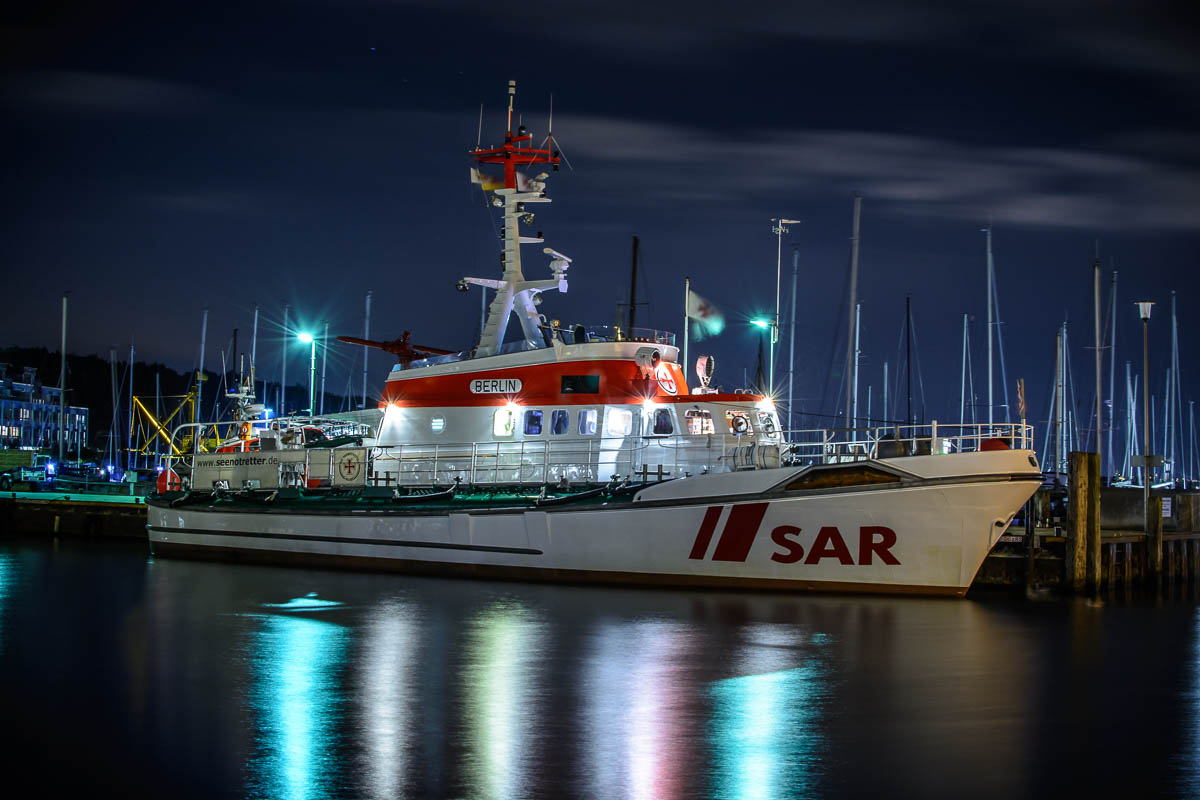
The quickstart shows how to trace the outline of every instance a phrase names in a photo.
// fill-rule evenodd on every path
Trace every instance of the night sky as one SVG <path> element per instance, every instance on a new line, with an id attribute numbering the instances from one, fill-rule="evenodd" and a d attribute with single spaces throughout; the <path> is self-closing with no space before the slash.
<path id="1" fill-rule="evenodd" d="M 796 404 L 812 412 L 836 413 L 844 340 L 852 197 L 864 196 L 859 289 L 862 311 L 861 414 L 870 384 L 878 417 L 884 361 L 895 377 L 906 293 L 911 293 L 927 417 L 958 417 L 963 313 L 971 313 L 975 390 L 985 399 L 985 226 L 991 218 L 1009 381 L 1028 380 L 1031 421 L 1045 419 L 1057 325 L 1068 318 L 1078 404 L 1087 409 L 1091 392 L 1091 259 L 1099 241 L 1106 304 L 1112 267 L 1118 268 L 1118 395 L 1123 397 L 1123 363 L 1140 364 L 1140 332 L 1133 300 L 1159 301 L 1151 326 L 1152 390 L 1163 395 L 1172 289 L 1178 293 L 1184 403 L 1193 395 L 1200 226 L 1200 58 L 1196 3 L 1124 1 L 647 3 L 313 2 L 7 4 L 3 18 L 5 164 L 1 247 L 6 301 L 0 344 L 58 346 L 60 294 L 72 292 L 69 351 L 106 353 L 110 346 L 183 369 L 198 363 L 202 307 L 210 306 L 206 367 L 217 368 L 235 326 L 247 351 L 254 303 L 260 304 L 259 372 L 275 380 L 280 361 L 282 305 L 290 302 L 289 378 L 300 381 L 309 355 L 293 332 L 329 321 L 332 334 L 362 335 L 363 296 L 373 289 L 372 334 L 454 349 L 471 347 L 478 330 L 479 294 L 455 292 L 458 277 L 499 277 L 496 217 L 466 178 L 483 103 L 483 145 L 501 142 L 507 79 L 518 80 L 517 108 L 540 143 L 553 93 L 555 135 L 572 167 L 553 175 L 536 225 L 549 245 L 573 258 L 568 295 L 547 294 L 541 311 L 566 322 L 610 323 L 628 292 L 631 235 L 642 239 L 641 325 L 680 330 L 684 276 L 726 313 L 726 333 L 692 350 L 717 355 L 717 383 L 732 390 L 754 371 L 759 333 L 745 322 L 774 305 L 776 243 L 771 217 L 801 218 L 783 241 L 785 309 L 794 247 L 799 253 Z M 330 350 L 330 392 L 360 381 L 361 349 L 339 344 Z M 542 278 L 548 262 L 532 247 L 525 249 L 525 275 Z M 390 358 L 375 354 L 370 384 L 380 386 Z M 786 330 L 778 377 L 787 375 Z"/>

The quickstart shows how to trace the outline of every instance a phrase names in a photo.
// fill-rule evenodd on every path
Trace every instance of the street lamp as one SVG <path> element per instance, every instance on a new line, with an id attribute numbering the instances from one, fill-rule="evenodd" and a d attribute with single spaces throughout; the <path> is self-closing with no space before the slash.
<path id="1" fill-rule="evenodd" d="M 800 224 L 801 220 L 785 219 L 773 219 L 772 232 L 777 235 L 777 272 L 775 312 L 772 324 L 770 347 L 769 372 L 769 379 L 772 394 L 774 390 L 774 369 L 775 365 L 774 348 L 778 338 L 780 315 L 781 254 L 781 247 L 782 235 L 788 232 L 787 225 Z"/>
<path id="2" fill-rule="evenodd" d="M 309 417 L 314 415 L 315 370 L 315 339 L 311 334 L 304 332 L 298 334 L 298 339 L 303 343 L 310 344 L 310 388 Z"/>
<path id="3" fill-rule="evenodd" d="M 1150 450 L 1149 410 L 1148 379 L 1148 324 L 1154 302 L 1141 301 L 1136 303 L 1140 319 L 1143 323 L 1143 373 L 1142 380 L 1143 384 L 1144 438 L 1143 466 L 1144 500 L 1144 512 L 1149 508 L 1151 463 Z"/>

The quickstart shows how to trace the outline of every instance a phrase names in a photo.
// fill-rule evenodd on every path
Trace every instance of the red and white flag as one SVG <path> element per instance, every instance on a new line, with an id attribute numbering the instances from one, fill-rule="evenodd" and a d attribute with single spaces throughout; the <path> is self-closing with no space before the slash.
<path id="1" fill-rule="evenodd" d="M 693 323 L 693 333 L 696 339 L 700 340 L 706 336 L 715 336 L 722 332 L 724 327 L 724 318 L 720 311 L 710 302 L 689 289 L 687 297 L 686 315 Z"/>

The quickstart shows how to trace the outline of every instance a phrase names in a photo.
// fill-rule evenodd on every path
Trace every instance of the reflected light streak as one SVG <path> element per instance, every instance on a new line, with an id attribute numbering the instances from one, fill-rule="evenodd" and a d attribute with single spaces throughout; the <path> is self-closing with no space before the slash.
<path id="1" fill-rule="evenodd" d="M 794 631 L 780 630 L 780 626 L 757 626 L 739 661 L 744 671 L 756 673 L 715 682 L 710 688 L 714 709 L 709 728 L 714 759 L 715 797 L 745 800 L 780 797 L 796 798 L 814 796 L 813 774 L 822 754 L 823 738 L 818 727 L 821 714 L 820 704 L 825 694 L 823 669 L 811 660 L 802 666 L 785 668 L 804 657 Z"/>
<path id="2" fill-rule="evenodd" d="M 595 652 L 590 655 L 585 679 L 586 707 L 587 766 L 592 784 L 604 788 L 604 795 L 639 798 L 673 798 L 685 792 L 682 770 L 686 768 L 688 742 L 692 727 L 686 718 L 687 699 L 693 694 L 685 673 L 692 642 L 684 626 L 648 620 L 635 625 L 608 626 L 595 638 Z"/>
<path id="3" fill-rule="evenodd" d="M 1186 746 L 1182 748 L 1183 753 L 1175 757 L 1180 769 L 1179 781 L 1182 796 L 1200 797 L 1200 609 L 1197 608 L 1194 634 L 1192 669 L 1192 685 L 1189 691 L 1183 694 L 1183 698 L 1190 701 L 1190 713 L 1183 723 L 1186 727 Z"/>
<path id="4" fill-rule="evenodd" d="M 385 606 L 379 609 L 368 623 L 364 659 L 365 674 L 361 677 L 364 685 L 363 732 L 367 743 L 364 770 L 369 777 L 370 796 L 391 798 L 401 796 L 405 774 L 409 734 L 416 677 L 414 670 L 417 652 L 416 627 L 408 615 L 408 609 Z"/>
<path id="5" fill-rule="evenodd" d="M 541 679 L 536 661 L 544 635 L 543 624 L 521 607 L 498 604 L 487 609 L 472 622 L 468 640 L 469 666 L 464 670 L 466 709 L 470 733 L 467 753 L 468 771 L 473 787 L 472 796 L 491 798 L 517 798 L 526 796 L 522 767 L 535 759 L 526 750 L 533 738 L 531 729 L 538 707 L 534 695 Z"/>
<path id="6" fill-rule="evenodd" d="M 342 699 L 339 675 L 350 636 L 347 629 L 334 623 L 297 616 L 264 616 L 251 648 L 256 680 L 253 702 L 259 721 L 259 754 L 252 761 L 249 783 L 254 794 L 298 800 L 330 796 L 337 763 L 336 746 Z"/>

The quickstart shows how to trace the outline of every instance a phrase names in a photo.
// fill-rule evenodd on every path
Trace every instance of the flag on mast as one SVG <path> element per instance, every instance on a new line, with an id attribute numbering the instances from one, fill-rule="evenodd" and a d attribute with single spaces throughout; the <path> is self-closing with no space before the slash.
<path id="1" fill-rule="evenodd" d="M 725 326 L 723 314 L 710 302 L 689 289 L 687 299 L 686 315 L 692 322 L 692 333 L 698 341 L 706 337 L 716 336 L 722 332 Z"/>

